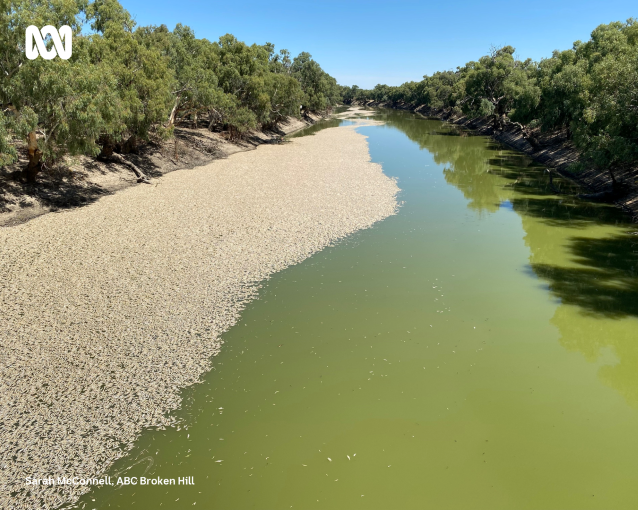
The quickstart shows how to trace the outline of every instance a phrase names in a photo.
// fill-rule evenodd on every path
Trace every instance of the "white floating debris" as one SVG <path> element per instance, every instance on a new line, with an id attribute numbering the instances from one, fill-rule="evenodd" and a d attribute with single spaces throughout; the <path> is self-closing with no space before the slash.
<path id="1" fill-rule="evenodd" d="M 218 161 L 227 170 L 189 172 L 187 178 L 175 175 L 175 186 L 159 187 L 150 195 L 139 188 L 131 188 L 137 199 L 117 194 L 60 220 L 53 214 L 0 233 L 3 255 L 0 288 L 12 296 L 11 305 L 1 312 L 2 379 L 12 383 L 4 386 L 0 400 L 18 404 L 3 414 L 4 425 L 21 420 L 10 441 L 3 442 L 2 471 L 11 474 L 16 487 L 23 474 L 54 473 L 63 466 L 79 468 L 90 477 L 107 471 L 121 454 L 118 444 L 132 444 L 144 427 L 174 431 L 175 421 L 167 412 L 180 407 L 182 387 L 196 382 L 222 344 L 218 335 L 236 323 L 244 306 L 258 295 L 256 283 L 353 232 L 396 213 L 396 183 L 384 175 L 380 165 L 370 162 L 366 138 L 349 129 L 324 130 L 300 151 L 296 143 L 278 150 L 276 156 L 259 151 L 244 154 L 247 169 L 258 165 L 259 172 L 250 172 L 248 187 L 245 174 L 233 158 Z M 41 497 L 62 507 L 72 504 L 42 487 L 10 498 L 7 490 L 0 491 L 0 508 L 36 508 Z M 57 399 L 60 381 L 81 381 L 62 399 Z M 37 263 L 26 272 L 21 261 L 36 259 Z M 274 224 L 277 231 L 265 238 L 263 231 Z M 89 435 L 83 433 L 84 423 L 96 425 Z M 55 402 L 54 412 L 36 399 Z M 30 458 L 34 443 L 38 445 L 37 458 Z M 29 310 L 32 321 L 20 315 L 21 310 Z M 242 351 L 230 345 L 233 359 Z M 69 488 L 62 498 L 79 492 Z M 40 352 L 52 353 L 44 362 Z M 348 162 L 348 172 L 343 172 L 343 160 Z M 277 236 L 295 231 L 299 236 Z M 223 367 L 224 359 L 212 363 Z"/>

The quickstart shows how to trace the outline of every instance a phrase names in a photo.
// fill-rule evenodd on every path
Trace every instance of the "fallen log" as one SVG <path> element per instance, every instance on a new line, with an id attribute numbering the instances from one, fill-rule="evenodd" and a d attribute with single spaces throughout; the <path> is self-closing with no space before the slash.
<path id="1" fill-rule="evenodd" d="M 135 174 L 137 177 L 137 182 L 142 183 L 151 184 L 150 180 L 137 166 L 123 158 L 122 156 L 116 153 L 112 153 L 109 159 L 110 159 L 130 168 Z"/>

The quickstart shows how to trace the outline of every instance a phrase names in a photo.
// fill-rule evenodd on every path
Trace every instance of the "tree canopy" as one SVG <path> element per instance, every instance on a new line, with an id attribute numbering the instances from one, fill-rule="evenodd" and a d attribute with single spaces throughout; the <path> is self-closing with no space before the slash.
<path id="1" fill-rule="evenodd" d="M 43 164 L 54 164 L 66 155 L 82 154 L 98 155 L 117 144 L 125 144 L 134 151 L 139 141 L 169 137 L 175 125 L 188 118 L 198 124 L 202 119 L 210 129 L 221 127 L 237 137 L 252 127 L 272 127 L 289 116 L 298 116 L 304 111 L 323 110 L 341 100 L 340 89 L 332 78 L 305 52 L 293 59 L 287 50 L 276 51 L 272 43 L 247 45 L 228 33 L 215 42 L 197 37 L 189 27 L 178 23 L 171 32 L 166 25 L 139 27 L 117 0 L 50 0 L 44 3 L 25 0 L 0 0 L 0 166 L 17 160 L 16 141 L 27 142 L 29 158 L 26 179 L 33 181 Z M 26 26 L 48 24 L 56 26 L 69 25 L 73 31 L 73 54 L 69 60 L 26 60 L 24 48 Z"/>
<path id="2" fill-rule="evenodd" d="M 638 23 L 634 19 L 597 26 L 587 42 L 576 41 L 571 49 L 556 52 L 539 62 L 518 59 L 512 46 L 494 48 L 486 55 L 453 70 L 437 72 L 418 81 L 395 86 L 379 84 L 369 90 L 339 85 L 306 51 L 293 58 L 285 48 L 277 51 L 273 43 L 247 45 L 228 33 L 213 42 L 197 37 L 191 28 L 178 23 L 172 31 L 166 25 L 139 27 L 117 0 L 0 0 L 0 166 L 17 161 L 17 145 L 26 142 L 29 160 L 25 175 L 32 182 L 42 165 L 54 164 L 68 154 L 104 155 L 118 143 L 134 151 L 139 141 L 170 137 L 174 126 L 187 119 L 214 129 L 227 129 L 234 138 L 255 127 L 273 127 L 287 117 L 325 109 L 340 102 L 369 101 L 426 106 L 492 118 L 497 130 L 510 120 L 530 128 L 567 131 L 583 154 L 583 160 L 600 167 L 634 164 L 638 159 Z M 68 60 L 25 59 L 24 36 L 27 25 L 70 25 L 74 35 L 73 56 Z"/>
<path id="3" fill-rule="evenodd" d="M 576 41 L 571 49 L 564 51 L 555 51 L 552 56 L 538 62 L 517 59 L 514 47 L 492 48 L 491 52 L 452 71 L 437 72 L 419 82 L 408 82 L 396 87 L 379 84 L 369 91 L 356 87 L 341 87 L 342 98 L 347 102 L 367 100 L 428 106 L 434 108 L 448 108 L 472 117 L 493 117 L 495 128 L 500 129 L 505 121 L 518 122 L 528 127 L 548 131 L 560 129 L 567 130 L 582 153 L 584 161 L 602 168 L 634 164 L 638 159 L 638 22 L 633 18 L 624 23 L 618 22 L 597 26 L 588 42 Z"/>

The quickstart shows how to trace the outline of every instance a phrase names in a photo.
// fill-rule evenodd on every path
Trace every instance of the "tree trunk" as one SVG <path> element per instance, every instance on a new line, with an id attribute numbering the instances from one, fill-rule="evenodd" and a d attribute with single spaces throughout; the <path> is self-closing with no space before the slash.
<path id="1" fill-rule="evenodd" d="M 104 159 L 109 159 L 113 154 L 115 150 L 115 142 L 112 136 L 108 135 L 102 135 L 98 140 L 98 144 L 102 146 L 101 151 L 97 158 Z"/>
<path id="2" fill-rule="evenodd" d="M 28 183 L 36 183 L 36 175 L 42 170 L 42 163 L 41 161 L 42 153 L 38 148 L 36 133 L 32 131 L 27 136 L 28 160 L 27 166 L 23 171 L 23 175 L 25 176 Z"/>
<path id="3" fill-rule="evenodd" d="M 618 187 L 618 183 L 617 182 L 614 174 L 612 168 L 609 168 L 608 170 L 612 180 L 612 188 L 614 188 Z"/>
<path id="4" fill-rule="evenodd" d="M 128 161 L 118 154 L 113 153 L 111 157 L 113 160 L 131 169 L 136 174 L 138 183 L 145 183 L 149 184 L 151 183 L 147 176 L 135 165 Z"/>
<path id="5" fill-rule="evenodd" d="M 121 153 L 124 154 L 132 153 L 136 153 L 138 152 L 138 148 L 137 139 L 136 135 L 131 135 L 127 141 L 121 146 Z"/>
<path id="6" fill-rule="evenodd" d="M 531 130 L 526 126 L 518 122 L 511 123 L 516 126 L 520 129 L 522 135 L 527 142 L 531 145 L 534 150 L 538 150 L 541 146 L 536 133 L 532 130 Z"/>
<path id="7" fill-rule="evenodd" d="M 168 120 L 168 127 L 174 125 L 175 120 L 178 109 L 179 104 L 181 100 L 181 94 L 179 94 L 176 98 L 176 99 Z"/>
<path id="8" fill-rule="evenodd" d="M 212 131 L 213 127 L 217 122 L 221 122 L 223 120 L 223 116 L 215 109 L 213 107 L 209 113 L 209 117 L 210 121 L 207 129 Z"/>

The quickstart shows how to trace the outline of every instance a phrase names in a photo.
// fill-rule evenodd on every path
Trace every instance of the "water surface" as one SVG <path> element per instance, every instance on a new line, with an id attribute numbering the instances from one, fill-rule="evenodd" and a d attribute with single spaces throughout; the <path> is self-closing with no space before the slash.
<path id="1" fill-rule="evenodd" d="M 495 509 L 566 510 L 635 508 L 638 497 L 638 253 L 638 237 L 624 216 L 612 207 L 574 201 L 568 182 L 556 182 L 567 195 L 555 195 L 542 169 L 523 155 L 443 123 L 404 112 L 380 111 L 367 113 L 386 124 L 357 128 L 368 138 L 372 160 L 381 163 L 386 174 L 398 178 L 402 204 L 399 213 L 282 272 L 268 282 L 234 328 L 224 335 L 225 346 L 201 384 L 185 390 L 180 429 L 144 432 L 132 454 L 115 465 L 111 474 L 163 477 L 194 476 L 195 486 L 101 488 L 81 499 L 80 508 L 245 509 Z"/>

